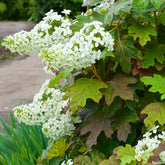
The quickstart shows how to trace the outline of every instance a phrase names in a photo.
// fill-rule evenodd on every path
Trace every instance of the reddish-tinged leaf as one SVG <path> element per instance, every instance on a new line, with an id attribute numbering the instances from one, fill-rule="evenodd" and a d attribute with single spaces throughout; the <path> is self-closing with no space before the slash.
<path id="1" fill-rule="evenodd" d="M 107 117 L 104 112 L 98 111 L 100 112 L 98 112 L 90 117 L 89 118 L 89 123 L 82 128 L 80 132 L 80 135 L 83 135 L 89 132 L 90 132 L 90 133 L 86 142 L 88 146 L 88 149 L 90 149 L 92 145 L 96 145 L 97 143 L 97 138 L 102 131 L 104 131 L 106 136 L 110 138 L 111 138 L 112 133 L 113 135 L 114 130 L 112 129 L 111 122 L 115 120 L 115 119 L 111 117 L 112 116 Z"/>
<path id="2" fill-rule="evenodd" d="M 159 145 L 156 149 L 155 149 L 152 151 L 154 155 L 150 157 L 148 162 L 153 162 L 151 161 L 157 162 L 161 160 L 159 156 L 160 153 L 165 150 L 165 142 L 160 144 Z"/>
<path id="3" fill-rule="evenodd" d="M 157 103 L 152 103 L 148 105 L 143 109 L 141 113 L 143 114 L 147 114 L 148 116 L 148 117 L 144 119 L 145 126 L 147 127 L 147 130 L 149 130 L 153 128 L 155 124 L 154 125 L 155 121 L 158 121 L 162 126 L 165 122 L 165 103 L 163 102 L 155 102 Z"/>
<path id="4" fill-rule="evenodd" d="M 150 70 L 148 69 L 143 69 L 140 63 L 136 60 L 133 60 L 132 58 L 132 63 L 134 66 L 132 70 L 132 74 L 135 75 L 139 74 L 140 76 L 141 77 L 146 76 L 150 76 Z"/>
<path id="5" fill-rule="evenodd" d="M 127 108 L 122 109 L 118 110 L 115 114 L 116 121 L 113 122 L 112 125 L 115 130 L 117 130 L 117 136 L 120 141 L 122 141 L 126 142 L 128 136 L 131 132 L 131 127 L 130 122 L 134 122 L 138 120 L 138 115 L 137 117 L 136 111 L 130 110 Z"/>
<path id="6" fill-rule="evenodd" d="M 90 98 L 94 101 L 98 103 L 101 98 L 102 98 L 102 93 L 98 90 L 102 88 L 107 88 L 107 86 L 102 82 L 96 79 L 80 78 L 72 85 L 67 88 L 68 92 L 66 93 L 65 97 L 70 98 L 72 98 L 72 100 L 70 104 L 70 107 L 73 112 L 77 111 L 79 106 L 82 107 L 83 107 L 86 105 L 86 101 L 89 97 Z"/>
<path id="7" fill-rule="evenodd" d="M 111 104 L 116 96 L 120 96 L 122 99 L 127 100 L 133 100 L 133 91 L 129 86 L 128 88 L 128 84 L 133 84 L 137 82 L 137 80 L 135 78 L 131 77 L 126 77 L 126 76 L 122 74 L 118 74 L 114 76 L 111 81 L 107 82 L 108 88 L 100 90 L 102 91 L 102 92 L 105 96 L 105 100 L 108 106 Z"/>

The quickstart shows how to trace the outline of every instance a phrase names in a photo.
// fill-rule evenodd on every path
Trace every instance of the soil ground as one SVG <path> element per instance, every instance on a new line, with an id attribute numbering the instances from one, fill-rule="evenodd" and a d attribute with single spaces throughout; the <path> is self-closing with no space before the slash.
<path id="1" fill-rule="evenodd" d="M 8 115 L 10 110 L 12 111 L 13 108 L 21 102 L 24 104 L 28 104 L 32 101 L 33 97 L 39 90 L 42 84 L 45 80 L 50 78 L 50 76 L 46 74 L 43 70 L 43 65 L 41 61 L 41 59 L 39 59 L 37 55 L 35 56 L 30 56 L 24 55 L 22 56 L 18 56 L 10 60 L 3 62 L 0 63 L 0 116 L 4 121 L 8 122 Z M 3 31 L 1 27 L 2 23 L 0 21 L 0 35 L 2 30 Z M 9 26 L 9 24 L 6 24 L 6 26 Z M 11 33 L 15 33 L 13 32 L 9 32 L 9 34 Z M 2 127 L 0 124 L 0 128 Z M 6 28 L 7 31 L 7 27 Z"/>

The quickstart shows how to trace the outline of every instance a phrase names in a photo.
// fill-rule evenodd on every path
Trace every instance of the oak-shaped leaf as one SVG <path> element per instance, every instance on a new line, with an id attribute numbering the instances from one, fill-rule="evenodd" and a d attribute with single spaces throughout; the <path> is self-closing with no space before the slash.
<path id="1" fill-rule="evenodd" d="M 132 6 L 134 8 L 139 12 L 144 11 L 142 9 L 146 8 L 149 4 L 149 0 L 134 0 Z"/>
<path id="2" fill-rule="evenodd" d="M 123 72 L 128 73 L 131 71 L 131 66 L 132 68 L 131 61 L 132 59 L 141 60 L 142 60 L 142 56 L 141 51 L 140 51 L 134 46 L 134 42 L 132 38 L 128 37 L 122 37 L 121 35 L 121 41 L 116 43 L 115 46 L 115 50 L 114 52 L 115 58 L 114 58 L 116 63 L 119 64 L 119 62 Z"/>
<path id="3" fill-rule="evenodd" d="M 153 6 L 158 10 L 162 4 L 163 4 L 164 0 L 152 0 Z"/>
<path id="4" fill-rule="evenodd" d="M 104 160 L 98 165 L 120 165 L 121 163 L 122 162 L 118 159 L 117 159 L 115 155 L 111 155 L 109 158 L 109 159 Z"/>
<path id="5" fill-rule="evenodd" d="M 140 63 L 136 60 L 132 60 L 133 67 L 132 72 L 133 76 L 137 75 L 137 74 L 141 77 L 146 76 L 150 76 L 151 75 L 150 72 L 152 68 L 147 69 L 143 69 L 143 68 Z"/>
<path id="6" fill-rule="evenodd" d="M 84 23 L 88 23 L 92 22 L 91 18 L 90 20 L 89 17 L 82 15 L 78 15 L 76 18 L 77 22 L 73 23 L 70 27 L 73 32 L 78 31 L 84 26 Z"/>
<path id="7" fill-rule="evenodd" d="M 74 161 L 74 165 L 98 165 L 101 161 L 105 159 L 105 155 L 101 153 L 99 153 L 99 152 L 94 150 L 93 152 L 92 150 L 92 152 L 89 156 L 85 155 L 80 155 L 76 158 L 72 161 Z"/>
<path id="8" fill-rule="evenodd" d="M 165 53 L 165 48 L 164 50 L 165 45 L 164 44 L 160 44 L 156 42 L 151 42 L 149 43 L 144 47 L 143 52 L 142 50 L 144 56 L 142 62 L 143 69 L 144 68 L 149 68 L 151 66 L 155 66 L 156 64 L 155 59 L 158 63 L 162 64 L 163 64 L 163 63 L 165 60 L 165 58 L 163 54 Z"/>
<path id="9" fill-rule="evenodd" d="M 158 92 L 163 95 L 161 97 L 162 100 L 165 99 L 165 84 L 164 86 L 165 82 L 165 78 L 158 74 L 154 74 L 153 77 L 149 76 L 142 77 L 141 80 L 145 85 L 149 85 L 153 86 L 148 90 L 151 92 Z"/>
<path id="10" fill-rule="evenodd" d="M 69 144 L 67 143 L 67 139 L 63 138 L 56 140 L 53 145 L 52 148 L 51 147 L 48 151 L 48 157 L 46 158 L 51 159 L 54 157 L 56 157 L 60 156 L 62 158 L 65 154 L 66 150 L 69 148 Z"/>
<path id="11" fill-rule="evenodd" d="M 147 129 L 148 130 L 152 129 L 154 127 L 155 123 L 156 120 L 157 122 L 158 120 L 159 124 L 163 125 L 165 122 L 165 103 L 163 102 L 158 102 L 154 103 L 151 103 L 144 108 L 141 113 L 142 114 L 147 114 L 148 116 L 144 119 L 144 123 Z"/>
<path id="12" fill-rule="evenodd" d="M 61 70 L 56 77 L 50 79 L 49 83 L 49 87 L 52 88 L 53 87 L 58 83 L 59 83 L 62 78 L 70 77 L 72 74 L 71 73 L 74 69 L 72 66 L 70 69 L 66 70 Z"/>
<path id="13" fill-rule="evenodd" d="M 133 84 L 137 82 L 137 80 L 135 78 L 131 77 L 126 77 L 125 75 L 121 74 L 116 74 L 112 79 L 112 80 L 107 82 L 108 88 L 100 90 L 102 91 L 102 92 L 105 96 L 105 100 L 108 106 L 109 105 L 113 102 L 113 101 L 116 96 L 120 96 L 122 99 L 127 100 L 133 100 L 133 91 L 129 86 L 128 88 L 128 84 Z"/>
<path id="14" fill-rule="evenodd" d="M 102 88 L 107 88 L 107 85 L 100 81 L 96 79 L 80 78 L 81 79 L 77 79 L 73 85 L 67 87 L 68 92 L 65 94 L 65 98 L 72 98 L 70 105 L 71 110 L 74 112 L 78 110 L 78 107 L 84 107 L 86 104 L 86 100 L 89 98 L 98 103 L 100 102 L 98 101 L 102 98 L 102 94 L 99 90 Z"/>
<path id="15" fill-rule="evenodd" d="M 88 137 L 86 142 L 88 146 L 88 149 L 90 149 L 92 145 L 96 145 L 97 143 L 97 138 L 102 131 L 104 131 L 105 135 L 109 138 L 111 138 L 111 136 L 114 132 L 114 130 L 113 130 L 111 125 L 112 121 L 116 120 L 111 116 L 106 116 L 104 112 L 99 111 L 93 115 L 89 117 L 88 121 L 90 122 L 88 123 L 81 129 L 80 134 L 81 136 L 86 134 L 86 133 L 90 132 L 89 136 Z"/>
<path id="16" fill-rule="evenodd" d="M 145 44 L 149 41 L 151 41 L 150 35 L 154 36 L 158 35 L 157 34 L 155 29 L 156 28 L 150 25 L 146 26 L 139 25 L 133 24 L 135 25 L 132 25 L 128 28 L 129 32 L 130 35 L 133 36 L 133 37 L 135 41 L 138 37 L 139 38 L 139 42 L 141 46 L 147 45 Z"/>
<path id="17" fill-rule="evenodd" d="M 163 143 L 160 143 L 158 147 L 151 152 L 153 152 L 153 156 L 150 157 L 148 161 L 149 162 L 154 162 L 152 161 L 157 162 L 161 160 L 159 154 L 163 151 L 165 150 L 165 142 L 161 142 Z"/>
<path id="18" fill-rule="evenodd" d="M 117 130 L 117 137 L 119 141 L 123 141 L 126 142 L 128 136 L 131 132 L 131 127 L 130 122 L 134 122 L 138 120 L 138 117 L 135 110 L 131 110 L 127 108 L 123 108 L 123 109 L 118 110 L 115 114 L 114 118 L 116 119 L 112 124 L 113 129 L 116 130 Z"/>
<path id="19" fill-rule="evenodd" d="M 135 154 L 135 148 L 128 144 L 127 143 L 125 147 L 122 146 L 117 152 L 117 155 L 120 160 L 121 160 L 121 164 L 119 165 L 124 165 L 128 164 L 132 165 L 136 165 L 136 160 L 135 156 L 136 152 Z"/>

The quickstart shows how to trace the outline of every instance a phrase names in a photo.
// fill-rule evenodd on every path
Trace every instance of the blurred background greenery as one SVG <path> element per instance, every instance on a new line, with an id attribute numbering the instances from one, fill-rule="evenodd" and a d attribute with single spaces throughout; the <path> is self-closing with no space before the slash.
<path id="1" fill-rule="evenodd" d="M 59 13 L 64 9 L 68 9 L 72 11 L 71 14 L 72 19 L 73 17 L 77 15 L 86 10 L 84 9 L 86 8 L 82 8 L 82 4 L 83 0 L 1 0 L 0 3 L 0 18 L 1 22 L 2 20 L 23 21 L 31 21 L 38 22 L 44 17 L 45 13 L 52 9 L 57 12 Z"/>

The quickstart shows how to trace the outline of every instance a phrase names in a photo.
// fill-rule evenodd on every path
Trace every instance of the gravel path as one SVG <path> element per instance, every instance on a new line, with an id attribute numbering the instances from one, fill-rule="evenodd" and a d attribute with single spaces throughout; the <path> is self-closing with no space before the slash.
<path id="1" fill-rule="evenodd" d="M 29 56 L 25 55 L 23 56 L 19 56 L 10 61 L 0 63 L 0 117 L 7 122 L 8 122 L 8 117 L 9 111 L 13 109 L 19 102 L 20 100 L 23 104 L 28 103 L 32 101 L 33 97 L 39 90 L 42 84 L 46 79 L 50 78 L 50 76 L 46 74 L 43 70 L 43 64 L 41 63 L 41 59 L 38 58 L 38 56 Z M 2 22 L 0 22 L 0 34 L 4 34 L 5 37 L 7 33 L 6 31 L 5 33 L 5 28 L 1 28 L 6 26 L 4 24 L 2 27 Z M 9 31 L 9 26 L 7 25 L 14 26 L 14 22 L 13 21 L 10 25 L 4 22 L 8 28 Z M 17 27 L 17 31 L 21 31 L 21 28 L 18 28 L 18 26 L 16 22 Z M 14 29 L 12 32 L 11 31 L 7 34 L 14 33 Z M 22 28 L 21 23 L 17 23 L 21 26 Z M 26 27 L 27 29 L 27 26 L 23 26 Z M 7 27 L 6 30 L 7 32 Z"/>

